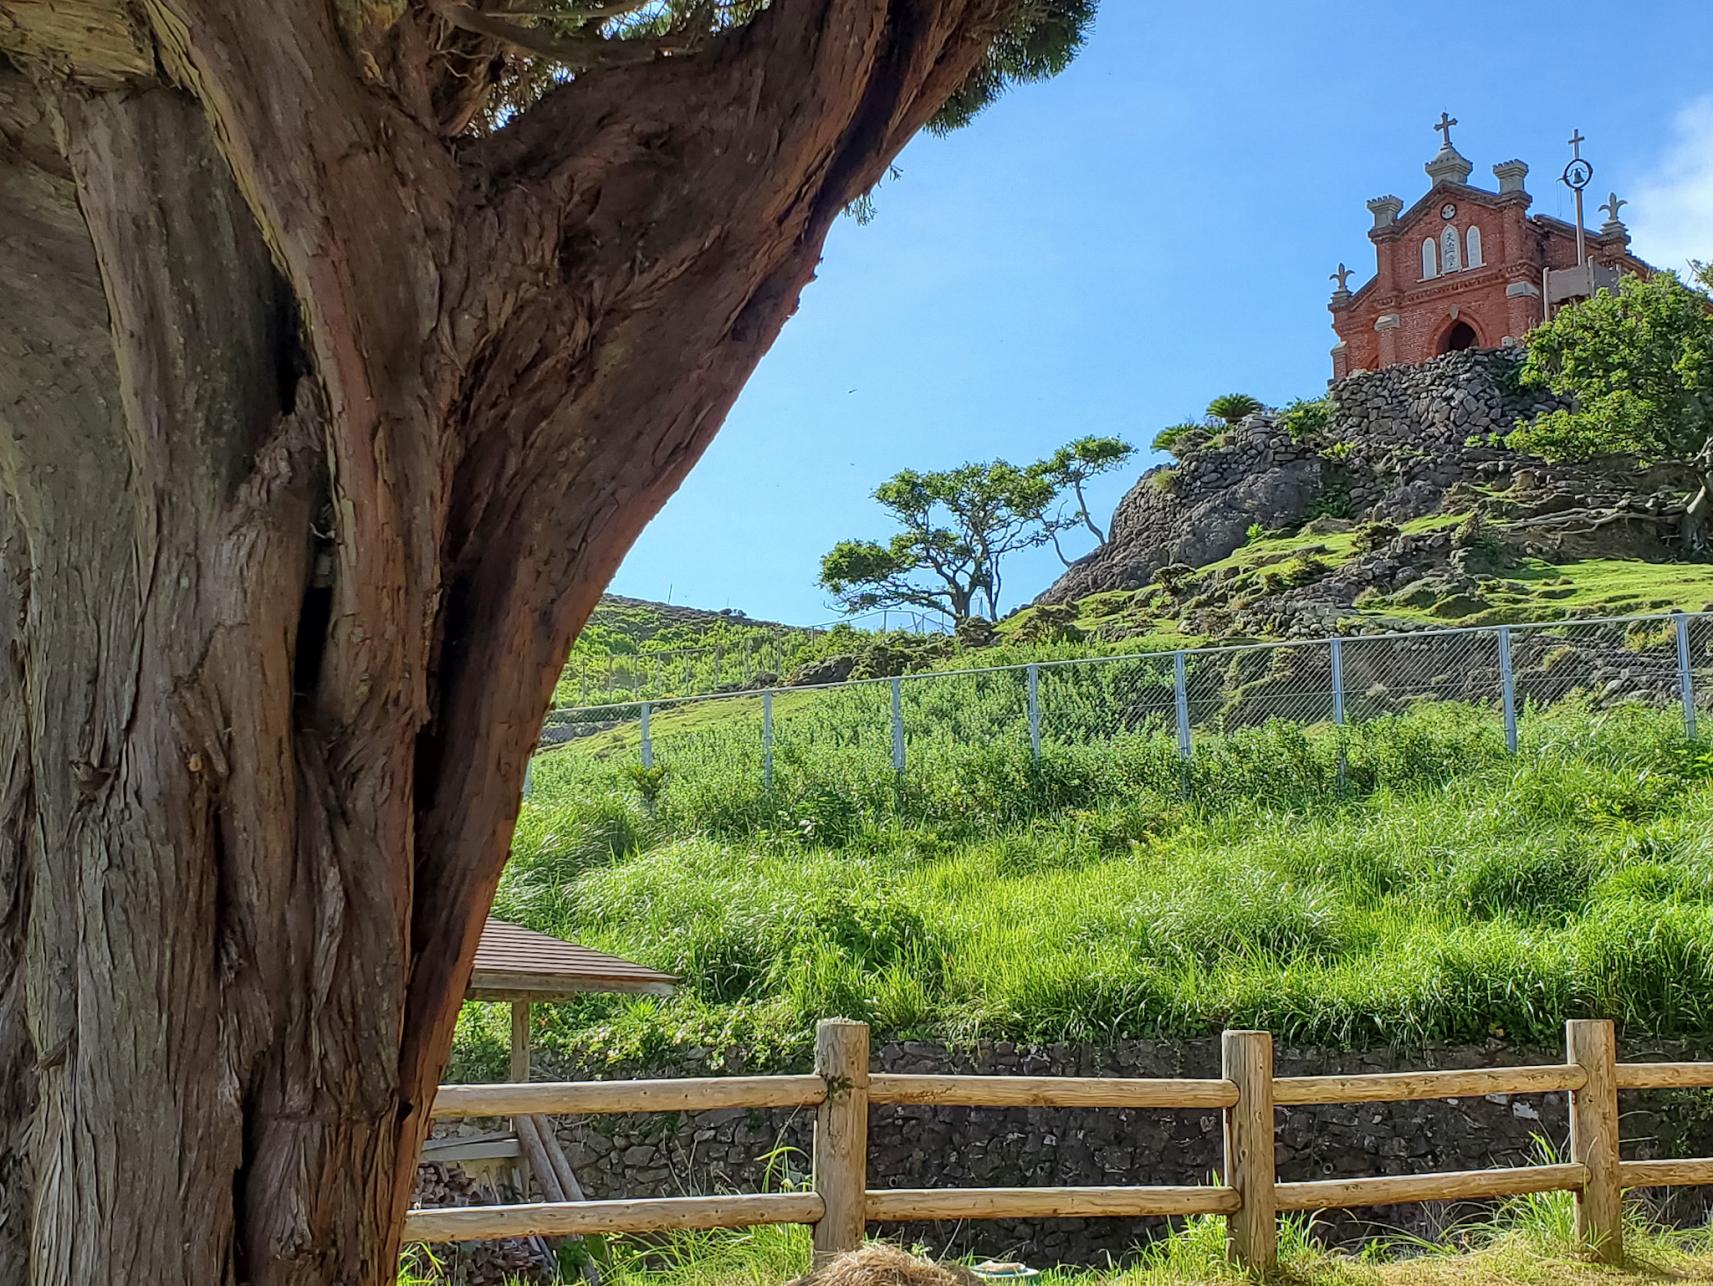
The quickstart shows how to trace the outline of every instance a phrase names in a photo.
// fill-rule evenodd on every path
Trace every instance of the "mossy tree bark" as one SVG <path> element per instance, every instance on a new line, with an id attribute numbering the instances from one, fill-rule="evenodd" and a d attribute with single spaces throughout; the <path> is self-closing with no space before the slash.
<path id="1" fill-rule="evenodd" d="M 568 647 L 633 538 L 698 458 L 810 278 L 829 225 L 965 78 L 1007 14 L 1010 0 L 787 0 L 688 55 L 576 76 L 487 137 L 463 132 L 484 39 L 426 9 L 358 0 L 291 0 L 250 15 L 210 0 L 0 0 L 0 934 L 0 1283 L 390 1283 L 417 1153 L 481 925 L 508 848 L 526 759 Z"/>

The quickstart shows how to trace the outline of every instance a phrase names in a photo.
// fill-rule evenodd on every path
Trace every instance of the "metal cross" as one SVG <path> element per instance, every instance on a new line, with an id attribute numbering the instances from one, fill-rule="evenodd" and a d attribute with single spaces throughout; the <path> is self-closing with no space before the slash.
<path id="1" fill-rule="evenodd" d="M 1442 111 L 1441 119 L 1433 128 L 1442 133 L 1445 147 L 1451 147 L 1451 128 L 1459 123 L 1456 118 L 1451 118 L 1447 112 Z"/>
<path id="2" fill-rule="evenodd" d="M 1337 281 L 1337 288 L 1340 293 L 1348 293 L 1347 280 L 1353 273 L 1340 261 L 1336 271 L 1328 278 Z"/>
<path id="3" fill-rule="evenodd" d="M 1586 141 L 1586 137 L 1581 135 L 1579 129 L 1575 129 L 1569 142 L 1573 147 L 1573 159 L 1580 159 L 1580 146 L 1582 142 Z"/>
<path id="4" fill-rule="evenodd" d="M 1618 222 L 1621 208 L 1630 203 L 1626 200 L 1620 199 L 1615 192 L 1611 192 L 1607 203 L 1598 208 L 1608 214 L 1609 219 L 1613 222 Z"/>

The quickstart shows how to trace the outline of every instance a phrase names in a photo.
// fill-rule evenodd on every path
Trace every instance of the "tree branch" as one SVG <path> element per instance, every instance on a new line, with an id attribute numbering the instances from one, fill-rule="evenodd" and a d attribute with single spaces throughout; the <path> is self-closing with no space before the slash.
<path id="1" fill-rule="evenodd" d="M 453 0 L 429 0 L 434 12 L 454 27 L 498 41 L 522 53 L 543 57 L 575 70 L 591 70 L 648 63 L 665 54 L 689 52 L 694 43 L 682 37 L 636 38 L 619 40 L 587 35 L 564 35 L 523 27 Z M 612 6 L 617 14 L 641 6 Z"/>

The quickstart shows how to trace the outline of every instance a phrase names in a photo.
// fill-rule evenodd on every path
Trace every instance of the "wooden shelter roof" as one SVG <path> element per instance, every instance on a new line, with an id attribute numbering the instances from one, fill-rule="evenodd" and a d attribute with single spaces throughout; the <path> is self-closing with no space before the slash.
<path id="1" fill-rule="evenodd" d="M 466 998 L 474 1000 L 548 1000 L 576 993 L 616 992 L 670 995 L 678 978 L 624 959 L 581 946 L 504 921 L 488 918 L 481 935 Z"/>

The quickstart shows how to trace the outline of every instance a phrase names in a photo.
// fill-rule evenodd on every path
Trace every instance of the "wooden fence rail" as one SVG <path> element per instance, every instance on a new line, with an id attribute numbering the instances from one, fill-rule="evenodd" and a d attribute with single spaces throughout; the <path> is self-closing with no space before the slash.
<path id="1" fill-rule="evenodd" d="M 412 1210 L 405 1221 L 407 1241 L 461 1241 L 530 1235 L 565 1236 L 800 1223 L 811 1225 L 818 1260 L 860 1245 L 868 1223 L 956 1219 L 1218 1215 L 1226 1218 L 1231 1255 L 1245 1267 L 1264 1270 L 1276 1261 L 1277 1213 L 1563 1191 L 1575 1193 L 1578 1249 L 1594 1260 L 1617 1263 L 1623 1256 L 1621 1194 L 1625 1188 L 1713 1184 L 1713 1158 L 1623 1162 L 1619 1155 L 1619 1091 L 1713 1087 L 1713 1062 L 1617 1063 L 1613 1024 L 1600 1019 L 1568 1022 L 1564 1063 L 1544 1066 L 1346 1076 L 1274 1077 L 1272 1039 L 1266 1032 L 1226 1032 L 1220 1079 L 1174 1079 L 871 1074 L 868 1028 L 837 1018 L 818 1025 L 814 1075 L 442 1087 L 432 1110 L 435 1117 L 702 1111 L 718 1108 L 815 1108 L 813 1192 L 596 1201 L 558 1201 L 489 1207 Z M 1225 1160 L 1221 1183 L 1211 1185 L 960 1189 L 873 1189 L 867 1171 L 869 1108 L 899 1104 L 986 1107 L 1219 1109 L 1225 1118 Z M 1312 1105 L 1567 1092 L 1571 1120 L 1570 1159 L 1564 1163 L 1416 1175 L 1278 1182 L 1274 1157 L 1275 1109 Z"/>

